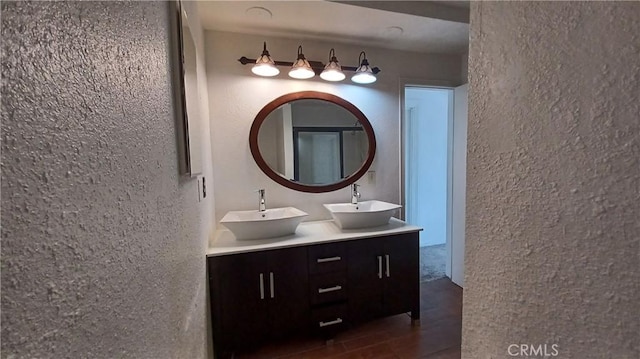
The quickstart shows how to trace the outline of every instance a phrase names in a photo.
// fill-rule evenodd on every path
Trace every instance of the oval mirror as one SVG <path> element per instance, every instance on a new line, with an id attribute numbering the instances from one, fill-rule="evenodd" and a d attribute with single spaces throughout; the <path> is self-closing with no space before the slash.
<path id="1" fill-rule="evenodd" d="M 372 126 L 363 113 L 351 103 L 337 96 L 325 93 L 312 91 L 304 91 L 281 96 L 268 104 L 258 113 L 251 127 L 249 140 L 251 152 L 257 164 L 265 174 L 278 183 L 294 190 L 316 193 L 332 191 L 348 186 L 360 178 L 369 168 L 375 155 L 376 143 Z"/>

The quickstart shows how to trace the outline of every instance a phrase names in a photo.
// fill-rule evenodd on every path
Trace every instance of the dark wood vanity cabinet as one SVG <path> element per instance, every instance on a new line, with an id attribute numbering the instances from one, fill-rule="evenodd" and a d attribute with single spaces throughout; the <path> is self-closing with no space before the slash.
<path id="1" fill-rule="evenodd" d="M 215 257 L 208 258 L 213 333 L 214 339 L 214 349 L 218 358 L 224 358 L 237 349 L 245 349 L 262 343 L 268 340 L 286 336 L 298 332 L 308 324 L 310 314 L 309 309 L 306 247 L 289 248 Z"/>
<path id="2" fill-rule="evenodd" d="M 379 317 L 407 312 L 411 312 L 413 320 L 419 319 L 419 261 L 418 232 L 401 234 L 254 252 L 208 257 L 208 263 L 214 348 L 217 358 L 226 358 L 239 349 L 246 349 L 272 339 L 311 332 L 330 337 L 348 325 Z"/>
<path id="3" fill-rule="evenodd" d="M 419 245 L 417 233 L 407 233 L 370 240 L 369 239 L 350 241 L 348 247 L 349 319 L 355 323 L 362 322 L 374 318 L 410 312 L 413 320 L 419 320 Z"/>

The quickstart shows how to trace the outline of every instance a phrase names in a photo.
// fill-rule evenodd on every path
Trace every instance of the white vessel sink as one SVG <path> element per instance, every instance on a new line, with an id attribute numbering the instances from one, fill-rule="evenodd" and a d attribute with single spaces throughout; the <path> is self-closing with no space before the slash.
<path id="1" fill-rule="evenodd" d="M 295 233 L 297 227 L 305 216 L 309 215 L 308 214 L 294 207 L 286 207 L 282 208 L 274 208 L 261 212 L 256 210 L 244 211 L 229 211 L 219 222 L 229 229 L 238 240 L 261 239 L 289 235 Z"/>
<path id="2" fill-rule="evenodd" d="M 371 227 L 386 225 L 396 210 L 403 206 L 395 204 L 374 200 L 362 201 L 357 204 L 346 203 L 330 204 L 324 204 L 324 207 L 328 209 L 337 225 L 343 229 L 347 229 Z"/>

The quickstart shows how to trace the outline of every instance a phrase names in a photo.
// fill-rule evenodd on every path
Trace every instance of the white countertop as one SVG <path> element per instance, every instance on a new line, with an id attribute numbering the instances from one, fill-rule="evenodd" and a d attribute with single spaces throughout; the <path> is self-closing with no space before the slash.
<path id="1" fill-rule="evenodd" d="M 207 257 L 282 248 L 349 240 L 382 236 L 421 231 L 421 227 L 412 225 L 395 218 L 391 218 L 389 224 L 383 226 L 357 229 L 341 229 L 331 220 L 304 222 L 298 226 L 295 234 L 281 237 L 258 240 L 236 240 L 234 235 L 228 230 L 223 228 L 216 231 L 213 241 L 210 245 L 206 253 Z"/>

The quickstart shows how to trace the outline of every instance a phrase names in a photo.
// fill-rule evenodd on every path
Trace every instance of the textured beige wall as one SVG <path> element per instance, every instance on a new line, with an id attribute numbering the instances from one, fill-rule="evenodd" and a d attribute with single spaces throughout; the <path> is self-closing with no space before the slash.
<path id="1" fill-rule="evenodd" d="M 8 358 L 205 358 L 205 250 L 213 216 L 210 197 L 198 203 L 197 181 L 178 177 L 172 89 L 170 78 L 168 8 L 165 2 L 53 2 L 17 3 L 2 1 L 2 335 L 1 356 Z"/>
<path id="2" fill-rule="evenodd" d="M 547 344 L 557 344 L 560 358 L 640 358 L 639 324 L 640 296 L 640 3 L 636 2 L 473 2 L 471 11 L 470 90 L 468 144 L 466 272 L 463 317 L 463 358 L 506 358 L 510 343 Z"/>

